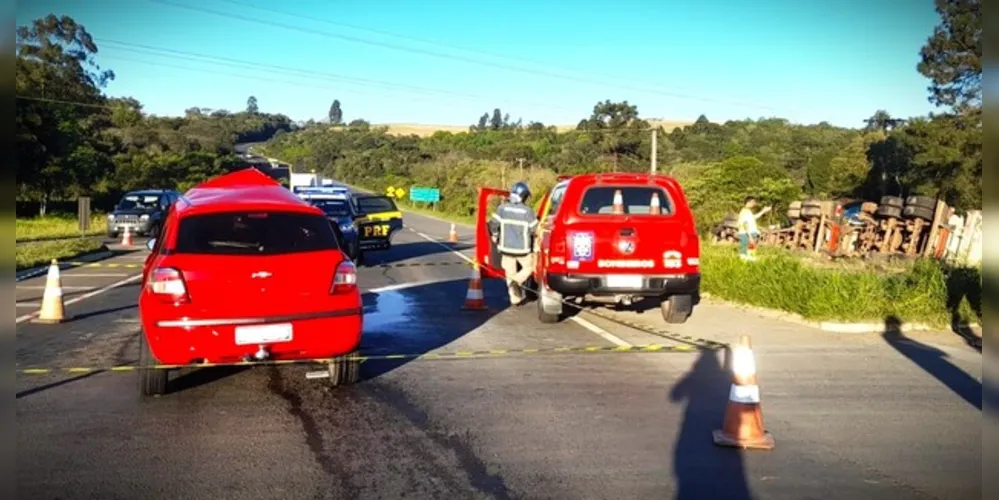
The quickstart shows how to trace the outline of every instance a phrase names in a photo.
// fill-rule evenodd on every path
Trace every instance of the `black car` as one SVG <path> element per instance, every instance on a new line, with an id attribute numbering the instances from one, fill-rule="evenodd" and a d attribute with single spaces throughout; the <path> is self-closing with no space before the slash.
<path id="1" fill-rule="evenodd" d="M 139 190 L 126 193 L 108 216 L 108 224 L 107 235 L 111 238 L 117 238 L 127 226 L 133 235 L 150 236 L 157 234 L 171 204 L 182 196 L 179 192 L 171 190 Z"/>

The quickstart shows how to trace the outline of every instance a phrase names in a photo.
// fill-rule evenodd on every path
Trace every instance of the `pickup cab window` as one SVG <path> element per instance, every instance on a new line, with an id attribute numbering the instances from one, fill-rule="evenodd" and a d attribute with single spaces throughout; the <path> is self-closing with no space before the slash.
<path id="1" fill-rule="evenodd" d="M 613 204 L 615 192 L 620 191 L 622 195 L 625 215 L 649 215 L 651 211 L 651 205 L 653 194 L 658 194 L 662 216 L 673 215 L 674 207 L 672 201 L 665 190 L 657 186 L 594 186 L 587 189 L 584 194 L 579 209 L 579 214 L 590 215 L 613 215 Z"/>

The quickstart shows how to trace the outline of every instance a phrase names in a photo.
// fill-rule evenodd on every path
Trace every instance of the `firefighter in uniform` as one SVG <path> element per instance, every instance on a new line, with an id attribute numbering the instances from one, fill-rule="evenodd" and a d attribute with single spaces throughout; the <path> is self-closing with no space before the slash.
<path id="1" fill-rule="evenodd" d="M 538 224 L 537 217 L 533 210 L 526 202 L 530 195 L 530 190 L 524 182 L 517 182 L 512 188 L 508 199 L 500 204 L 489 223 L 489 229 L 493 239 L 501 255 L 501 266 L 505 271 L 511 305 L 518 305 L 524 301 L 523 285 L 532 275 L 534 268 L 534 234 Z"/>

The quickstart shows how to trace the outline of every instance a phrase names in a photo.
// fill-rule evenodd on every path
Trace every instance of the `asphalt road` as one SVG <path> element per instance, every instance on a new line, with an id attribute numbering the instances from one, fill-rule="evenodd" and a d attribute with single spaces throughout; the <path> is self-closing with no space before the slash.
<path id="1" fill-rule="evenodd" d="M 304 366 L 201 370 L 176 376 L 172 393 L 156 399 L 139 398 L 136 373 L 17 375 L 17 485 L 20 498 L 566 498 L 982 498 L 981 354 L 947 336 L 836 336 L 758 316 L 729 306 L 704 302 L 686 325 L 670 328 L 677 333 L 728 342 L 745 333 L 753 336 L 763 395 L 764 421 L 778 443 L 774 451 L 744 453 L 712 446 L 710 433 L 721 424 L 730 383 L 719 352 L 567 354 L 428 361 L 365 361 L 361 384 L 331 390 L 322 380 L 306 380 Z M 450 224 L 408 213 L 393 250 L 370 253 L 358 279 L 367 292 L 364 349 L 385 352 L 420 352 L 661 343 L 667 340 L 586 313 L 554 326 L 538 323 L 532 305 L 509 309 L 502 282 L 486 280 L 487 312 L 461 312 L 469 271 L 450 250 L 426 239 L 445 239 Z M 17 324 L 18 367 L 129 364 L 137 359 L 136 283 L 131 282 L 66 306 L 75 319 L 62 325 Z M 138 274 L 145 249 L 89 266 L 63 271 L 64 293 L 82 296 Z M 41 296 L 44 276 L 17 283 L 18 316 L 29 314 Z M 605 311 L 616 317 L 663 327 L 657 310 L 645 312 Z M 463 241 L 471 241 L 470 227 L 458 226 Z"/>

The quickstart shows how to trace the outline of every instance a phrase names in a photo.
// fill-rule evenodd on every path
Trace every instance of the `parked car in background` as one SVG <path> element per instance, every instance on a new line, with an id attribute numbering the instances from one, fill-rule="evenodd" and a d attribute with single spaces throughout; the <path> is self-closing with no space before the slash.
<path id="1" fill-rule="evenodd" d="M 144 368 L 155 364 L 188 365 L 247 361 L 329 359 L 330 378 L 334 384 L 355 382 L 359 363 L 353 355 L 361 341 L 363 310 L 355 266 L 347 255 L 326 215 L 256 169 L 246 169 L 204 182 L 181 196 L 169 211 L 159 234 L 148 242 L 151 253 L 145 261 L 139 303 L 140 322 L 143 330 L 140 363 Z M 141 392 L 146 395 L 163 394 L 167 389 L 169 370 L 140 368 Z"/>
<path id="2" fill-rule="evenodd" d="M 109 238 L 117 238 L 127 227 L 133 235 L 150 236 L 158 233 L 168 208 L 180 197 L 180 193 L 173 190 L 150 190 L 129 191 L 122 197 L 108 216 L 107 234 Z"/>

